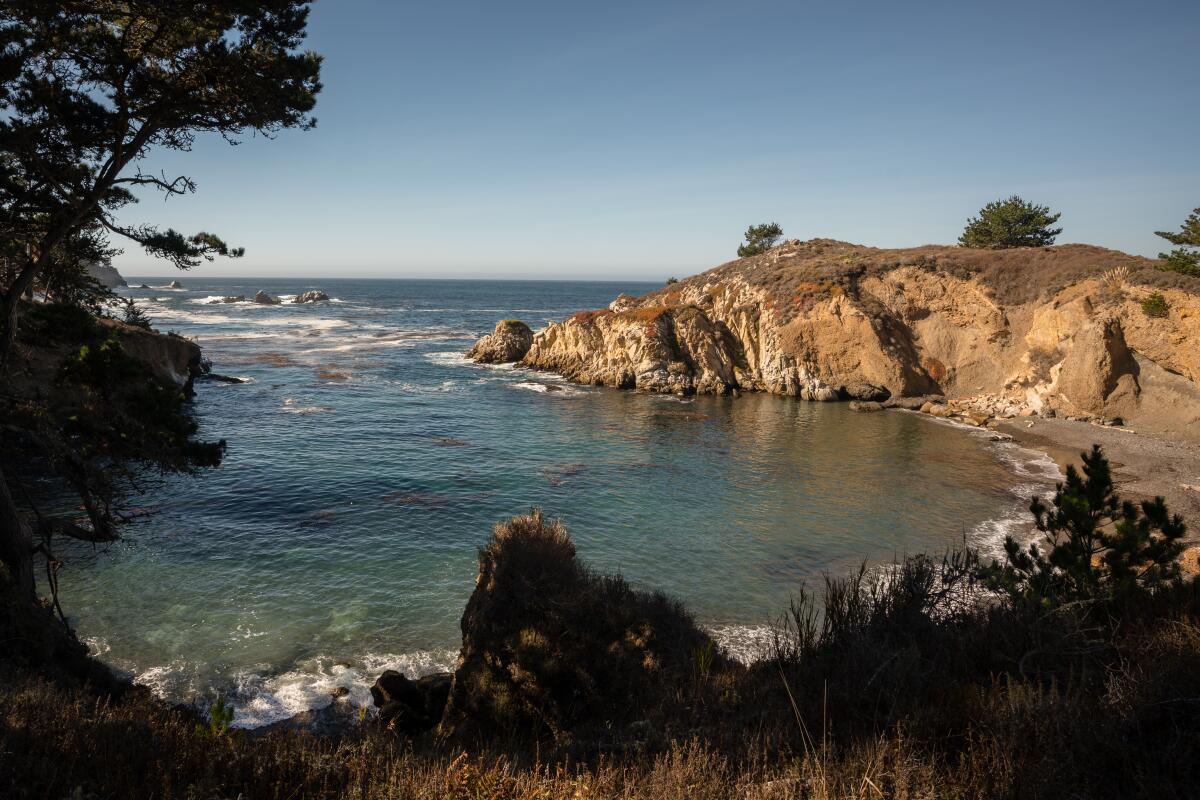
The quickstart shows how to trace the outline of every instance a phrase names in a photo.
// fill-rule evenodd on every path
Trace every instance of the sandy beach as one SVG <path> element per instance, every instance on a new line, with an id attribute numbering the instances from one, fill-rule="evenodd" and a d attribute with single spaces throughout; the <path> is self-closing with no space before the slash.
<path id="1" fill-rule="evenodd" d="M 1109 427 L 1084 422 L 1050 418 L 1023 418 L 1001 421 L 995 429 L 1013 436 L 1016 443 L 1047 453 L 1063 470 L 1068 464 L 1081 465 L 1080 455 L 1094 444 L 1101 444 L 1112 465 L 1115 482 L 1121 495 L 1130 499 L 1146 499 L 1161 495 L 1172 512 L 1181 515 L 1188 524 L 1188 542 L 1200 543 L 1200 446 L 1181 441 L 1169 441 L 1117 426 Z"/>

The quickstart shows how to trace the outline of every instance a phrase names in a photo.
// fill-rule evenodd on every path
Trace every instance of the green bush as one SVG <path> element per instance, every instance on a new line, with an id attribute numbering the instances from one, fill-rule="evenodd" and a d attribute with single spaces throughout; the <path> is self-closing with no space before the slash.
<path id="1" fill-rule="evenodd" d="M 1155 318 L 1166 318 L 1168 315 L 1169 307 L 1165 298 L 1160 292 L 1153 292 L 1142 301 L 1141 306 L 1144 313 L 1148 316 Z"/>

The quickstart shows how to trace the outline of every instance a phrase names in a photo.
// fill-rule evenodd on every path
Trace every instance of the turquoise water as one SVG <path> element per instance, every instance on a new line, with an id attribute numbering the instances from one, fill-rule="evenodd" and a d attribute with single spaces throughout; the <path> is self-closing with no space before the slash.
<path id="1" fill-rule="evenodd" d="M 499 318 L 519 317 L 535 328 L 578 310 L 601 307 L 621 292 L 642 293 L 653 286 L 622 283 L 404 281 L 200 280 L 181 276 L 187 290 L 130 289 L 159 327 L 195 338 L 220 373 L 248 379 L 244 384 L 199 383 L 195 407 L 205 437 L 229 440 L 225 465 L 195 478 L 172 479 L 137 502 L 155 512 L 106 549 L 75 546 L 62 573 L 62 599 L 78 629 L 105 658 L 174 700 L 230 691 L 236 699 L 239 724 L 260 725 L 329 702 L 329 689 L 345 685 L 359 703 L 378 670 L 428 671 L 452 664 L 462 607 L 473 587 L 476 551 L 497 521 L 537 506 L 565 520 L 587 562 L 681 597 L 732 650 L 747 656 L 802 580 L 961 541 L 992 547 L 1051 472 L 1028 452 L 910 413 L 857 414 L 844 407 L 769 396 L 682 399 L 568 385 L 553 375 L 469 364 L 460 354 Z M 312 305 L 209 304 L 214 295 L 251 295 L 260 288 L 281 296 L 320 287 L 335 300 Z"/>

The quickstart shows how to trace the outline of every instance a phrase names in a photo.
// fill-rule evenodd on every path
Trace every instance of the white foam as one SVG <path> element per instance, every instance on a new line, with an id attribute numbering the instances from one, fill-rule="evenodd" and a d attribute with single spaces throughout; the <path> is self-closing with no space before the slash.
<path id="1" fill-rule="evenodd" d="M 323 406 L 303 406 L 297 405 L 294 398 L 285 398 L 282 409 L 283 413 L 302 414 L 325 413 L 334 411 L 333 407 Z"/>
<path id="2" fill-rule="evenodd" d="M 724 624 L 709 626 L 706 630 L 722 650 L 735 660 L 746 665 L 769 657 L 776 632 L 768 625 L 744 625 Z"/>
<path id="3" fill-rule="evenodd" d="M 977 549 L 982 557 L 998 558 L 1003 556 L 1003 544 L 1010 535 L 1025 545 L 1036 533 L 1028 505 L 1034 496 L 1044 497 L 1053 492 L 1054 485 L 1065 477 L 1055 462 L 1046 453 L 1018 445 L 1009 440 L 997 442 L 992 440 L 997 434 L 991 430 L 970 425 L 950 419 L 921 414 L 922 418 L 932 423 L 944 425 L 961 430 L 980 440 L 1011 470 L 1022 480 L 1008 488 L 1014 499 L 1014 505 L 999 516 L 985 520 L 974 527 L 968 535 L 969 543 Z"/>
<path id="4" fill-rule="evenodd" d="M 234 725 L 238 727 L 253 728 L 284 720 L 306 711 L 325 708 L 332 703 L 334 690 L 348 690 L 345 700 L 356 707 L 369 707 L 373 704 L 368 689 L 380 673 L 393 668 L 411 678 L 453 670 L 458 654 L 455 650 L 421 651 L 404 654 L 367 654 L 350 662 L 339 662 L 327 657 L 320 657 L 287 672 L 273 676 L 242 672 L 237 677 Z"/>

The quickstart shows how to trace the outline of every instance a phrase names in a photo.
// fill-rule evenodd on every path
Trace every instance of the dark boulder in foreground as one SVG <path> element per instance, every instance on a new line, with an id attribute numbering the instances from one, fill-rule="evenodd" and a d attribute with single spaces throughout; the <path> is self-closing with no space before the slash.
<path id="1" fill-rule="evenodd" d="M 310 290 L 297 295 L 291 302 L 298 304 L 325 301 L 330 299 L 328 295 L 322 291 L 318 290 Z"/>
<path id="2" fill-rule="evenodd" d="M 676 687 L 694 684 L 698 662 L 710 669 L 723 668 L 729 663 L 679 603 L 661 594 L 632 589 L 621 577 L 595 574 L 577 560 L 574 544 L 559 521 L 547 521 L 536 511 L 496 526 L 492 540 L 480 551 L 477 584 L 462 616 L 462 651 L 438 733 L 466 740 L 495 735 L 551 740 L 560 745 L 600 739 L 647 724 Z"/>
<path id="3" fill-rule="evenodd" d="M 453 677 L 452 673 L 439 673 L 412 680 L 394 670 L 387 670 L 377 680 L 370 690 L 374 704 L 379 710 L 380 721 L 389 729 L 411 736 L 433 729 L 441 718 L 446 705 Z"/>
<path id="4" fill-rule="evenodd" d="M 252 300 L 253 303 L 265 305 L 278 305 L 282 304 L 282 300 L 271 296 L 263 290 L 259 290 L 254 296 Z"/>
<path id="5" fill-rule="evenodd" d="M 493 332 L 480 338 L 466 355 L 478 363 L 491 363 L 495 364 L 515 362 L 521 360 L 529 350 L 533 341 L 533 333 L 529 326 L 519 320 L 503 320 L 497 323 Z"/>

